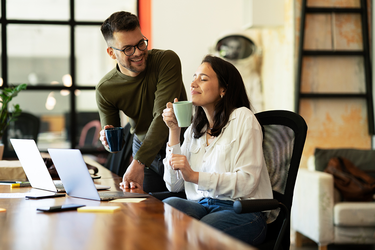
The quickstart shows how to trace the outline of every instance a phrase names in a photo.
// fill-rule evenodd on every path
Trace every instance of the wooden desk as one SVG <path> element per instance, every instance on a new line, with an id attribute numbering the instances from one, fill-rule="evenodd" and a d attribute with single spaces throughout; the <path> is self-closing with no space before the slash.
<path id="1" fill-rule="evenodd" d="M 152 197 L 148 198 L 140 203 L 109 203 L 69 197 L 62 198 L 31 200 L 20 198 L 10 198 L 0 199 L 0 208 L 6 208 L 7 212 L 0 212 L 0 249 L 13 250 L 45 250 L 71 250 L 128 249 L 140 250 L 145 249 L 161 250 L 200 249 L 255 249 L 216 230 L 188 216 Z M 117 205 L 121 206 L 121 210 L 113 213 L 79 213 L 75 211 L 69 211 L 53 213 L 45 213 L 36 211 L 36 207 L 59 205 L 63 204 L 84 204 L 88 206 L 102 206 Z M 103 177 L 94 183 L 112 186 L 110 190 L 119 190 L 118 186 L 121 179 L 103 167 L 100 167 L 99 174 Z M 8 186 L 0 185 L 0 193 L 36 192 L 36 189 L 28 188 L 16 188 L 12 189 Z"/>

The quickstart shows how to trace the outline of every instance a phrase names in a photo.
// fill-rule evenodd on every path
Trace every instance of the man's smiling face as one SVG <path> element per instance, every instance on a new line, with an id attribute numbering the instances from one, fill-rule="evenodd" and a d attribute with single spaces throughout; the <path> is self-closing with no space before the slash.
<path id="1" fill-rule="evenodd" d="M 107 49 L 107 51 L 113 59 L 117 60 L 120 70 L 123 74 L 134 77 L 138 75 L 145 70 L 148 55 L 148 51 L 146 48 L 143 52 L 136 47 L 134 54 L 130 56 L 126 56 L 123 52 L 110 48 Z M 122 50 L 129 46 L 135 46 L 144 39 L 144 38 L 139 27 L 138 26 L 135 30 L 131 31 L 124 31 L 114 32 L 113 35 L 114 39 L 111 42 L 111 47 L 113 47 Z"/>

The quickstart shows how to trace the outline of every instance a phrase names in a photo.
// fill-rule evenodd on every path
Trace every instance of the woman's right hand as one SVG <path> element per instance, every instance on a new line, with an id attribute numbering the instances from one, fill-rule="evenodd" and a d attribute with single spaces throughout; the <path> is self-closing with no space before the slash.
<path id="1" fill-rule="evenodd" d="M 173 108 L 173 104 L 170 102 L 169 101 L 166 105 L 166 107 L 163 111 L 162 118 L 163 116 L 163 120 L 168 127 L 168 128 L 172 130 L 180 128 L 178 126 L 177 120 L 174 113 Z M 176 98 L 175 97 L 174 102 L 178 102 L 178 99 Z"/>

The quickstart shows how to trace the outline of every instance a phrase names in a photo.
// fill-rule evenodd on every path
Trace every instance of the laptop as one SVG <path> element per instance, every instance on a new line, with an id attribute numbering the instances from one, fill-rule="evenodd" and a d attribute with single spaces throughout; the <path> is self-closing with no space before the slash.
<path id="1" fill-rule="evenodd" d="M 58 193 L 66 192 L 61 181 L 56 180 L 56 181 L 53 180 L 47 168 L 36 144 L 34 140 L 30 139 L 10 139 L 10 140 L 18 158 L 31 185 L 34 188 L 41 189 Z M 110 189 L 110 186 L 98 185 L 96 183 L 95 187 L 100 190 Z"/>
<path id="2" fill-rule="evenodd" d="M 149 197 L 149 194 L 144 194 L 127 192 L 119 191 L 108 191 L 98 192 L 94 185 L 91 177 L 82 156 L 80 150 L 76 149 L 47 149 L 55 165 L 57 171 L 68 195 L 73 197 L 96 200 L 101 201 L 106 201 L 121 198 L 132 198 Z"/>

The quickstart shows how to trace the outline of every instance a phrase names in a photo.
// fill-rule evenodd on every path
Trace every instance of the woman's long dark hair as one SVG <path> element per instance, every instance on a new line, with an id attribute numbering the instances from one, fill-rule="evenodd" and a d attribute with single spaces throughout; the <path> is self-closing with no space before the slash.
<path id="1" fill-rule="evenodd" d="M 215 106 L 214 117 L 214 124 L 210 134 L 216 137 L 222 132 L 222 128 L 226 125 L 233 110 L 240 107 L 246 107 L 250 109 L 251 105 L 247 95 L 243 80 L 239 72 L 235 66 L 228 62 L 218 57 L 207 55 L 202 61 L 202 63 L 209 63 L 212 68 L 217 75 L 219 86 L 225 89 L 225 94 Z M 195 138 L 199 138 L 207 131 L 201 131 L 205 126 L 209 126 L 208 120 L 202 107 L 196 105 L 192 125 Z"/>

